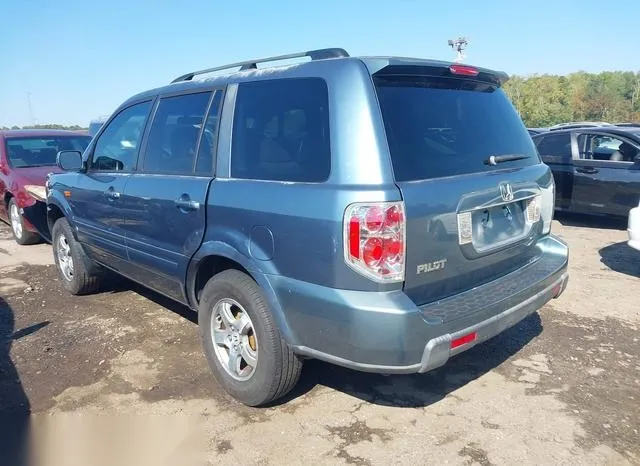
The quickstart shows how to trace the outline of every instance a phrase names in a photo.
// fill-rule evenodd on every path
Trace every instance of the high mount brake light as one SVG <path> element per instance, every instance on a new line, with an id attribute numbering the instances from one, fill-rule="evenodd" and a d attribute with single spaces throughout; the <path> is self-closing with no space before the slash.
<path id="1" fill-rule="evenodd" d="M 480 73 L 475 67 L 464 65 L 452 65 L 448 68 L 452 74 L 475 77 Z"/>
<path id="2" fill-rule="evenodd" d="M 378 203 L 359 203 L 350 205 L 345 211 L 344 224 L 344 257 L 347 264 L 359 273 L 378 282 L 396 282 L 404 280 L 405 266 L 405 219 L 404 204 L 400 202 L 380 202 Z"/>

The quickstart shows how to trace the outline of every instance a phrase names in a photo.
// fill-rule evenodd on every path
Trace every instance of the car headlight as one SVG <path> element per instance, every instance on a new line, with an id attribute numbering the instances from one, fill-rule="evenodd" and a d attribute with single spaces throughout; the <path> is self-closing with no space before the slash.
<path id="1" fill-rule="evenodd" d="M 23 188 L 27 193 L 35 199 L 39 201 L 46 202 L 47 194 L 45 186 L 37 185 L 27 185 Z"/>

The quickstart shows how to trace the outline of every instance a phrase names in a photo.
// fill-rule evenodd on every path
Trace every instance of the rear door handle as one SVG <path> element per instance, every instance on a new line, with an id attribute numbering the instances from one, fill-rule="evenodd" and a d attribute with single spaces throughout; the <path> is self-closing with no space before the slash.
<path id="1" fill-rule="evenodd" d="M 105 192 L 104 194 L 107 199 L 112 200 L 116 200 L 120 198 L 120 193 L 115 191 L 113 187 L 109 187 Z"/>
<path id="2" fill-rule="evenodd" d="M 577 168 L 576 171 L 580 173 L 590 174 L 594 174 L 599 172 L 599 170 L 595 168 L 591 167 L 586 167 L 582 168 Z"/>
<path id="3" fill-rule="evenodd" d="M 200 203 L 196 201 L 191 200 L 189 196 L 184 194 L 174 201 L 177 208 L 183 211 L 194 211 L 200 209 Z"/>

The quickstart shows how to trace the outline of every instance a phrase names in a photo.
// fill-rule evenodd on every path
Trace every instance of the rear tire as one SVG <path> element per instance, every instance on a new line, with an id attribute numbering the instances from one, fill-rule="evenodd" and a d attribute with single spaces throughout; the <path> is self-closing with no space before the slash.
<path id="1" fill-rule="evenodd" d="M 81 295 L 95 292 L 99 287 L 101 274 L 94 270 L 96 267 L 85 253 L 80 245 L 75 239 L 70 226 L 66 218 L 62 217 L 56 221 L 52 229 L 52 240 L 54 260 L 65 289 L 74 295 Z"/>
<path id="2" fill-rule="evenodd" d="M 216 380 L 233 398 L 248 406 L 260 406 L 282 397 L 292 390 L 298 381 L 302 370 L 302 361 L 290 348 L 283 339 L 276 325 L 260 288 L 253 279 L 244 273 L 237 270 L 226 270 L 212 277 L 204 288 L 199 306 L 198 319 L 205 355 Z"/>
<path id="3" fill-rule="evenodd" d="M 7 206 L 7 210 L 10 224 L 15 241 L 21 245 L 27 245 L 34 244 L 40 241 L 40 237 L 39 235 L 28 230 L 26 228 L 23 216 L 22 216 L 14 198 L 11 198 Z"/>

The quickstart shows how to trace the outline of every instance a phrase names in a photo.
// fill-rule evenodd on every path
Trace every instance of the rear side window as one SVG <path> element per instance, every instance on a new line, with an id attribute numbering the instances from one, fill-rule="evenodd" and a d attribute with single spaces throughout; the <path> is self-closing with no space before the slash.
<path id="1" fill-rule="evenodd" d="M 396 181 L 412 181 L 532 165 L 540 162 L 534 145 L 520 118 L 502 89 L 494 85 L 452 78 L 431 78 L 416 76 L 391 76 L 374 78 L 391 154 Z M 493 166 L 484 163 L 491 155 L 523 155 L 528 158 L 503 163 Z"/>
<path id="2" fill-rule="evenodd" d="M 192 173 L 194 169 L 199 138 L 207 107 L 211 96 L 211 92 L 203 92 L 162 98 L 159 103 L 149 134 L 148 142 L 143 164 L 143 171 L 154 173 Z"/>
<path id="3" fill-rule="evenodd" d="M 541 155 L 556 156 L 570 158 L 572 157 L 570 133 L 560 133 L 562 134 L 557 134 L 545 136 L 537 145 L 538 151 Z"/>
<path id="4" fill-rule="evenodd" d="M 322 182 L 328 178 L 330 171 L 330 157 L 328 98 L 327 86 L 324 80 L 316 78 L 301 78 L 260 81 L 239 84 L 234 115 L 231 160 L 231 176 L 235 178 L 299 182 Z"/>
<path id="5" fill-rule="evenodd" d="M 216 91 L 210 106 L 206 122 L 204 127 L 204 131 L 201 136 L 200 143 L 195 170 L 196 174 L 207 175 L 213 174 L 214 159 L 216 155 L 217 135 L 219 123 L 221 106 L 222 92 Z"/>

